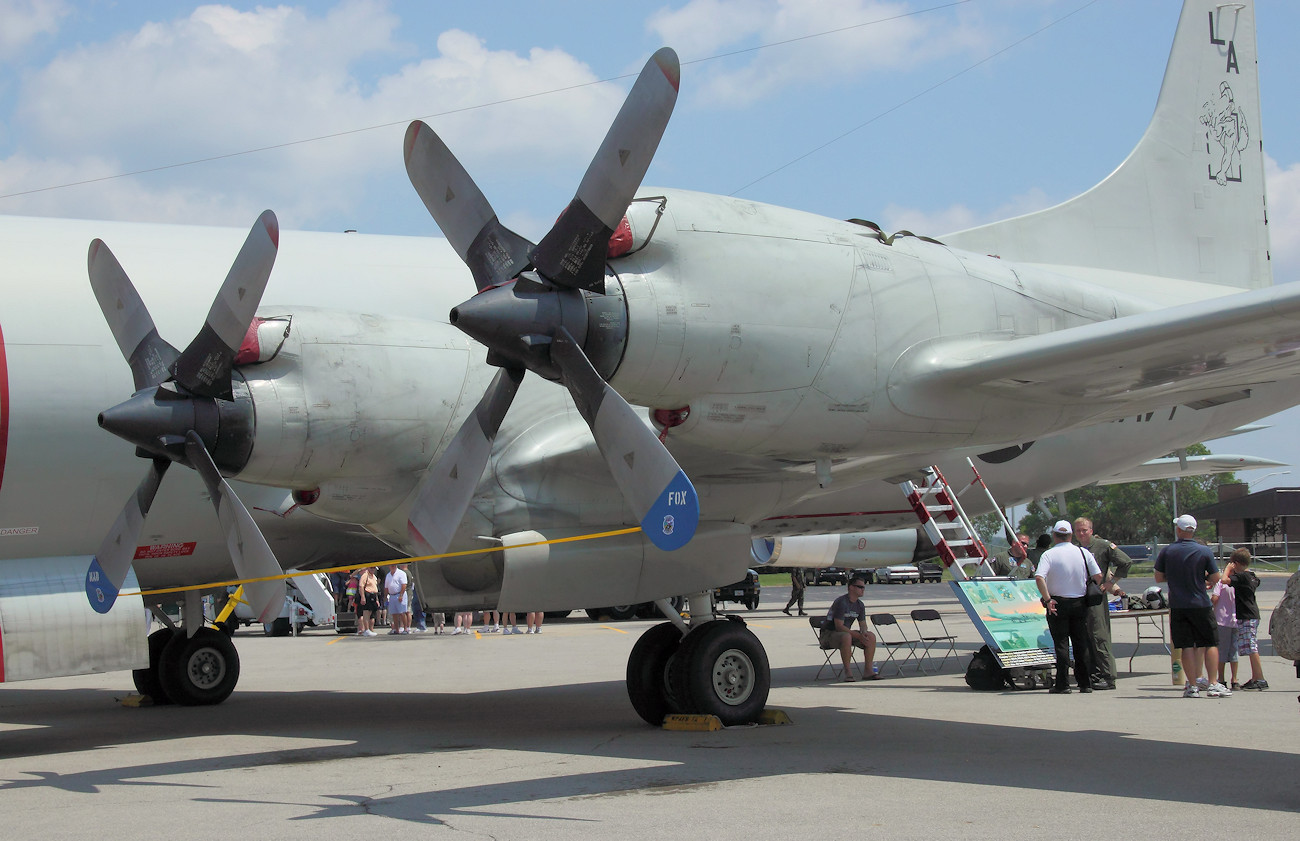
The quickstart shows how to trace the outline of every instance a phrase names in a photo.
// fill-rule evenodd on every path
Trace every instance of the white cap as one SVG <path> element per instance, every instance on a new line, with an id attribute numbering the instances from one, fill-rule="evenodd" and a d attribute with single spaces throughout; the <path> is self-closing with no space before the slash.
<path id="1" fill-rule="evenodd" d="M 1055 523 L 1052 531 L 1057 534 L 1072 534 L 1072 526 L 1070 522 L 1065 520 L 1060 520 Z"/>
<path id="2" fill-rule="evenodd" d="M 1176 518 L 1173 522 L 1177 529 L 1187 531 L 1195 531 L 1198 525 L 1196 519 L 1190 515 L 1184 514 Z"/>

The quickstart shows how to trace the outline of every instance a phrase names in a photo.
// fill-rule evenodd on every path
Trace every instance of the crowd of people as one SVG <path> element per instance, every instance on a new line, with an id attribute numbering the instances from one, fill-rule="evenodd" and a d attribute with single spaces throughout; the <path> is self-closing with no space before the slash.
<path id="1" fill-rule="evenodd" d="M 406 563 L 390 564 L 381 585 L 378 567 L 365 567 L 349 573 L 338 573 L 332 577 L 337 613 L 354 613 L 357 625 L 356 636 L 377 637 L 376 627 L 389 626 L 388 635 L 402 635 L 431 632 L 435 634 L 474 635 L 474 611 L 455 612 L 452 631 L 446 631 L 446 614 L 441 611 L 427 612 L 421 604 L 416 586 Z M 541 634 L 544 616 L 542 611 L 518 613 L 483 610 L 481 614 L 481 633 L 522 634 Z M 525 618 L 525 629 L 517 626 L 520 614 Z"/>
<path id="2" fill-rule="evenodd" d="M 1227 697 L 1238 689 L 1267 690 L 1257 639 L 1260 615 L 1255 596 L 1260 581 L 1251 569 L 1250 550 L 1237 548 L 1221 573 L 1211 549 L 1195 539 L 1197 520 L 1186 513 L 1173 520 L 1177 540 L 1160 550 L 1154 562 L 1155 581 L 1168 586 L 1170 640 L 1180 652 L 1180 663 L 1185 681 L 1183 697 Z M 1114 689 L 1118 674 L 1111 644 L 1108 596 L 1126 596 L 1118 583 L 1127 576 L 1133 561 L 1112 542 L 1096 536 L 1089 518 L 1058 521 L 1033 550 L 1026 535 L 1018 535 L 1010 553 L 1012 567 L 1031 570 L 1040 592 L 1054 646 L 1057 667 L 1052 694 L 1069 694 L 1071 668 L 1079 692 Z M 1243 655 L 1251 665 L 1251 680 L 1238 684 L 1238 662 Z"/>

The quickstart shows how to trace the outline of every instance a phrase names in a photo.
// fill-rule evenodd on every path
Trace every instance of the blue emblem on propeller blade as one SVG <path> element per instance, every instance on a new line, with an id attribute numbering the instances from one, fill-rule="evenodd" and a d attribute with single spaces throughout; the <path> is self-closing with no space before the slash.
<path id="1" fill-rule="evenodd" d="M 699 503 L 696 491 L 684 472 L 679 471 L 658 496 L 655 503 L 640 523 L 647 538 L 658 548 L 665 551 L 671 551 L 686 545 L 694 535 L 699 521 Z"/>
<path id="2" fill-rule="evenodd" d="M 105 614 L 112 608 L 118 595 L 118 591 L 102 568 L 97 558 L 93 558 L 86 576 L 86 593 L 91 607 L 98 613 Z"/>

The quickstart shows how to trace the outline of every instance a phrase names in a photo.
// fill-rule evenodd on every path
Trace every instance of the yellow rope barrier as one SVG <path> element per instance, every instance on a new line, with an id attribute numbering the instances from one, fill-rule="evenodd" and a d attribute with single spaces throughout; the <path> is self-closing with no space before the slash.
<path id="1" fill-rule="evenodd" d="M 150 596 L 243 585 L 268 581 L 287 580 L 292 578 L 320 573 L 349 572 L 367 567 L 419 562 L 482 554 L 497 550 L 502 547 L 490 547 L 479 549 L 467 550 L 415 557 L 399 558 L 381 562 L 373 561 L 357 564 L 254 578 L 238 579 L 178 587 L 122 592 L 118 596 Z M 642 531 L 639 526 L 623 529 L 519 544 L 509 548 L 515 549 L 583 541 L 632 534 Z"/>

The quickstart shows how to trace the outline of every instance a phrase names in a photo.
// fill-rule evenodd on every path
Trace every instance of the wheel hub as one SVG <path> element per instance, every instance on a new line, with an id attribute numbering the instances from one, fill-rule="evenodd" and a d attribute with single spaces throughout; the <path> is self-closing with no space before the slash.
<path id="1" fill-rule="evenodd" d="M 753 663 L 743 651 L 730 649 L 721 654 L 715 662 L 712 672 L 712 685 L 717 695 L 723 702 L 733 706 L 744 703 L 752 694 L 755 684 L 756 671 Z"/>
<path id="2" fill-rule="evenodd" d="M 188 666 L 187 673 L 192 683 L 197 687 L 205 690 L 213 688 L 221 683 L 225 675 L 225 662 L 218 652 L 208 647 L 197 651 L 191 656 Z"/>

